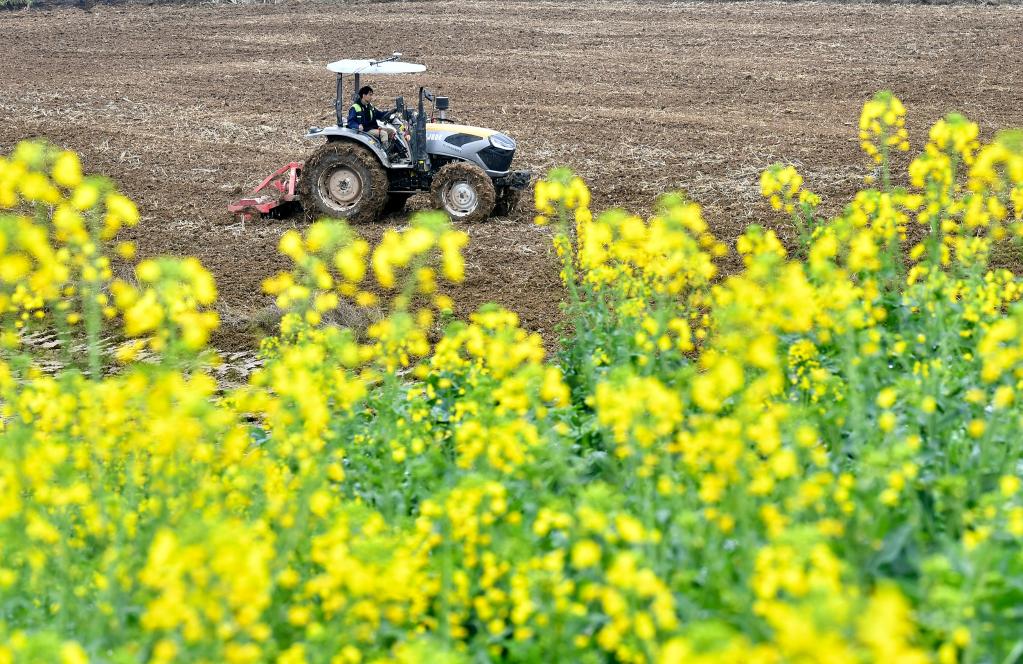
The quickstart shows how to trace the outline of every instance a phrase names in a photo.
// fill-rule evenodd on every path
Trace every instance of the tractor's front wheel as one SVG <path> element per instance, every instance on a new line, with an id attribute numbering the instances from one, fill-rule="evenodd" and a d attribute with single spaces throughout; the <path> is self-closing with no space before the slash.
<path id="1" fill-rule="evenodd" d="M 361 146 L 350 142 L 337 141 L 326 143 L 314 152 L 305 162 L 299 183 L 299 192 L 307 219 L 326 217 L 345 219 L 353 223 L 369 222 L 377 219 L 387 199 L 388 180 L 386 172 L 375 156 Z"/>
<path id="2" fill-rule="evenodd" d="M 432 180 L 431 193 L 434 207 L 445 211 L 453 221 L 476 222 L 485 220 L 495 208 L 496 192 L 492 179 L 479 167 L 467 162 L 451 162 L 441 167 Z"/>

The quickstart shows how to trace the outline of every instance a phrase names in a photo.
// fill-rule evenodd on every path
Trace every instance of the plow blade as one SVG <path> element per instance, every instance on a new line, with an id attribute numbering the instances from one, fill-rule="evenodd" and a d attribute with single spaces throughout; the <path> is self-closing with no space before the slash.
<path id="1" fill-rule="evenodd" d="M 245 197 L 229 205 L 227 209 L 243 223 L 257 217 L 267 216 L 276 209 L 286 204 L 298 201 L 297 180 L 304 162 L 290 162 L 267 177 Z"/>

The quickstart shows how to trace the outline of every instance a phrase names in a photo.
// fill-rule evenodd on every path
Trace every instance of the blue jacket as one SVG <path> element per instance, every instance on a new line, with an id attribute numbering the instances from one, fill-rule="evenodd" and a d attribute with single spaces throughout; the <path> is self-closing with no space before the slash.
<path id="1" fill-rule="evenodd" d="M 346 126 L 350 129 L 359 130 L 361 124 L 361 131 L 367 131 L 378 128 L 377 121 L 383 119 L 386 114 L 373 107 L 371 104 L 364 104 L 360 102 L 354 102 L 350 108 L 346 122 Z"/>

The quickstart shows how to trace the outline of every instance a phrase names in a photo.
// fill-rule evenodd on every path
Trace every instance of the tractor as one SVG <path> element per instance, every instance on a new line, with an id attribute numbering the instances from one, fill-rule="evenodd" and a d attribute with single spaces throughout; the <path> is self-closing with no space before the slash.
<path id="1" fill-rule="evenodd" d="M 399 95 L 382 122 L 395 131 L 390 150 L 374 135 L 345 126 L 345 76 L 354 76 L 354 91 L 359 91 L 361 76 L 424 73 L 425 65 L 400 61 L 400 52 L 379 60 L 339 60 L 326 67 L 336 75 L 335 126 L 309 128 L 305 138 L 325 140 L 304 162 L 292 162 L 267 178 L 251 195 L 228 208 L 244 219 L 257 213 L 266 214 L 285 202 L 300 201 L 307 218 L 338 217 L 356 223 L 373 221 L 387 211 L 400 211 L 412 195 L 429 191 L 434 208 L 445 211 L 454 221 L 478 222 L 492 215 L 505 216 L 513 211 L 531 180 L 531 172 L 510 170 L 517 144 L 509 136 L 494 130 L 457 123 L 448 117 L 449 99 L 420 86 L 416 108 L 409 108 Z M 277 189 L 277 196 L 257 195 L 270 188 Z"/>

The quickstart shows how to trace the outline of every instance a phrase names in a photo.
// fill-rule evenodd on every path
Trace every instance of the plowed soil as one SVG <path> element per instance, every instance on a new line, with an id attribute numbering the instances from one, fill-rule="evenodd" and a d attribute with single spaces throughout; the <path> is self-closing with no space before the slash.
<path id="1" fill-rule="evenodd" d="M 323 65 L 341 57 L 372 57 L 398 50 L 431 69 L 423 76 L 372 79 L 380 103 L 401 93 L 411 100 L 419 80 L 451 98 L 454 118 L 506 131 L 520 142 L 517 166 L 537 171 L 568 164 L 587 179 L 595 193 L 594 207 L 622 206 L 642 212 L 666 189 L 683 189 L 701 203 L 718 236 L 731 240 L 750 222 L 764 223 L 788 238 L 792 233 L 758 198 L 758 174 L 768 164 L 781 159 L 799 165 L 811 186 L 837 207 L 868 171 L 857 146 L 855 125 L 862 102 L 879 89 L 892 88 L 910 108 L 909 129 L 918 146 L 931 122 L 955 109 L 979 121 L 985 138 L 999 128 L 1023 125 L 1023 7 L 961 7 L 751 3 L 587 2 L 426 2 L 407 3 L 160 6 L 102 6 L 0 12 L 0 149 L 6 151 L 20 139 L 41 136 L 81 153 L 87 170 L 109 174 L 139 203 L 145 223 L 131 233 L 144 257 L 164 253 L 197 255 L 218 278 L 227 333 L 220 343 L 243 347 L 251 337 L 248 322 L 268 305 L 259 283 L 286 264 L 275 253 L 278 237 L 298 219 L 235 222 L 224 209 L 231 200 L 286 160 L 302 159 L 315 146 L 301 138 L 307 126 L 324 124 L 333 104 L 333 78 Z M 546 229 L 534 227 L 529 209 L 512 217 L 470 226 L 467 281 L 452 292 L 463 314 L 488 300 L 518 311 L 526 325 L 553 339 L 561 291 Z M 404 219 L 394 217 L 359 228 L 371 241 Z"/>

